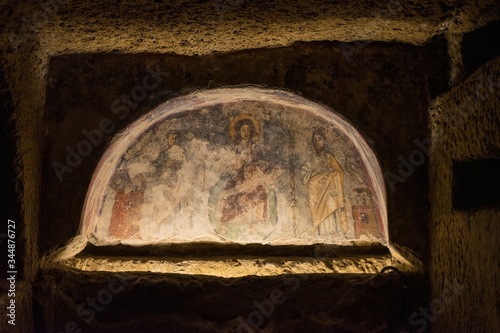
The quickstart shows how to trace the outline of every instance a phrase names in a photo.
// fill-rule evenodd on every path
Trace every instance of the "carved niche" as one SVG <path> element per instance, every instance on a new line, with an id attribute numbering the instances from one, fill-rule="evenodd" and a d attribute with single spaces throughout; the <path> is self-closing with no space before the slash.
<path id="1" fill-rule="evenodd" d="M 357 130 L 333 110 L 286 92 L 252 88 L 232 88 L 199 92 L 167 101 L 132 124 L 116 138 L 103 156 L 94 174 L 87 196 L 82 217 L 82 234 L 95 246 L 121 243 L 137 245 L 157 243 L 198 242 L 285 244 L 341 244 L 347 241 L 362 239 L 387 243 L 387 221 L 383 178 L 375 155 Z"/>

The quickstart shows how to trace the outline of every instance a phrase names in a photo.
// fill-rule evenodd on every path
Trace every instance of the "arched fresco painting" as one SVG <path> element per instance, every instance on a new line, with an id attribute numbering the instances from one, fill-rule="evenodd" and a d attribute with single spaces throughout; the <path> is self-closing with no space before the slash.
<path id="1" fill-rule="evenodd" d="M 88 192 L 82 218 L 82 233 L 95 245 L 117 244 L 140 244 L 186 242 L 221 242 L 279 244 L 341 243 L 358 239 L 388 241 L 383 179 L 375 156 L 359 133 L 345 120 L 333 111 L 295 95 L 279 91 L 250 88 L 234 88 L 200 92 L 170 100 L 135 122 L 116 138 L 99 163 Z"/>

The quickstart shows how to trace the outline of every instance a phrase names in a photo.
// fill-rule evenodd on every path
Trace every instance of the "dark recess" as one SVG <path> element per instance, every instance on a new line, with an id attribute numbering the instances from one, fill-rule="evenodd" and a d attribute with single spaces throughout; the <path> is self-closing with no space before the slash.
<path id="1" fill-rule="evenodd" d="M 485 208 L 500 207 L 500 158 L 495 158 L 491 159 L 464 162 L 454 161 L 453 166 L 453 174 L 454 178 L 453 189 L 453 207 L 456 209 L 480 209 Z"/>

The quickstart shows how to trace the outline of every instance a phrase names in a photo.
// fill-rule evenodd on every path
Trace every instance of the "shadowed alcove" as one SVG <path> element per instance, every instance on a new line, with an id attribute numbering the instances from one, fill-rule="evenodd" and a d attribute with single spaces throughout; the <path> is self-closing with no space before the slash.
<path id="1" fill-rule="evenodd" d="M 19 197 L 19 215 L 4 218 L 16 222 L 15 284 L 1 276 L 0 312 L 0 332 L 30 333 L 139 332 L 211 333 L 298 332 L 389 333 L 416 332 L 500 332 L 498 267 L 500 230 L 496 170 L 500 147 L 498 27 L 500 9 L 498 1 L 401 0 L 349 1 L 296 0 L 282 1 L 41 0 L 4 1 L 0 6 L 0 105 L 8 122 L 5 164 L 16 168 L 6 188 L 17 190 L 4 205 Z"/>
<path id="2" fill-rule="evenodd" d="M 116 271 L 116 265 L 76 253 L 79 248 L 88 253 L 111 253 L 118 243 L 121 252 L 131 256 L 149 253 L 139 264 L 131 261 L 118 270 L 130 270 L 180 273 L 180 269 L 170 270 L 180 264 L 183 273 L 214 274 L 229 277 L 241 274 L 241 269 L 234 270 L 232 265 L 222 266 L 223 273 L 205 269 L 201 257 L 195 264 L 186 261 L 167 264 L 164 258 L 151 268 L 151 254 L 177 255 L 182 248 L 186 254 L 197 247 L 209 249 L 215 253 L 227 253 L 228 245 L 234 252 L 228 258 L 237 258 L 241 255 L 273 255 L 287 261 L 300 254 L 310 267 L 319 266 L 308 272 L 307 265 L 295 270 L 274 265 L 274 275 L 295 272 L 376 273 L 386 265 L 399 263 L 390 259 L 388 236 L 385 187 L 382 173 L 375 155 L 359 132 L 341 116 L 328 108 L 287 92 L 246 87 L 209 90 L 172 99 L 138 119 L 117 136 L 98 163 L 88 190 L 82 214 L 79 235 L 56 257 L 79 269 Z M 370 259 L 377 263 L 371 270 L 361 269 L 352 254 L 359 254 L 360 260 Z M 343 260 L 343 269 L 332 258 L 326 259 L 325 248 Z M 273 270 L 262 268 L 258 270 L 248 268 L 248 274 L 269 275 Z M 79 258 L 70 259 L 75 253 Z"/>

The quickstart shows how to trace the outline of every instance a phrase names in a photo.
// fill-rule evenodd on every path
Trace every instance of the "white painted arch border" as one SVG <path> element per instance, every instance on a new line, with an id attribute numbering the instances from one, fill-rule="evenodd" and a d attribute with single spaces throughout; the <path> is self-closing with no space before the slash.
<path id="1" fill-rule="evenodd" d="M 80 233 L 78 237 L 83 244 L 88 242 L 97 221 L 98 212 L 103 202 L 106 190 L 113 174 L 117 168 L 123 155 L 129 146 L 151 127 L 173 115 L 209 107 L 223 103 L 229 103 L 249 101 L 258 101 L 276 104 L 286 107 L 298 108 L 322 119 L 329 123 L 333 123 L 352 143 L 359 153 L 373 184 L 374 194 L 379 205 L 379 210 L 384 229 L 384 239 L 381 239 L 382 243 L 389 244 L 389 233 L 387 215 L 386 195 L 383 175 L 376 156 L 359 131 L 342 116 L 332 109 L 289 92 L 278 90 L 249 87 L 239 87 L 235 88 L 221 88 L 195 92 L 169 100 L 160 105 L 131 124 L 116 138 L 103 155 L 92 178 L 83 207 L 80 223 Z"/>

